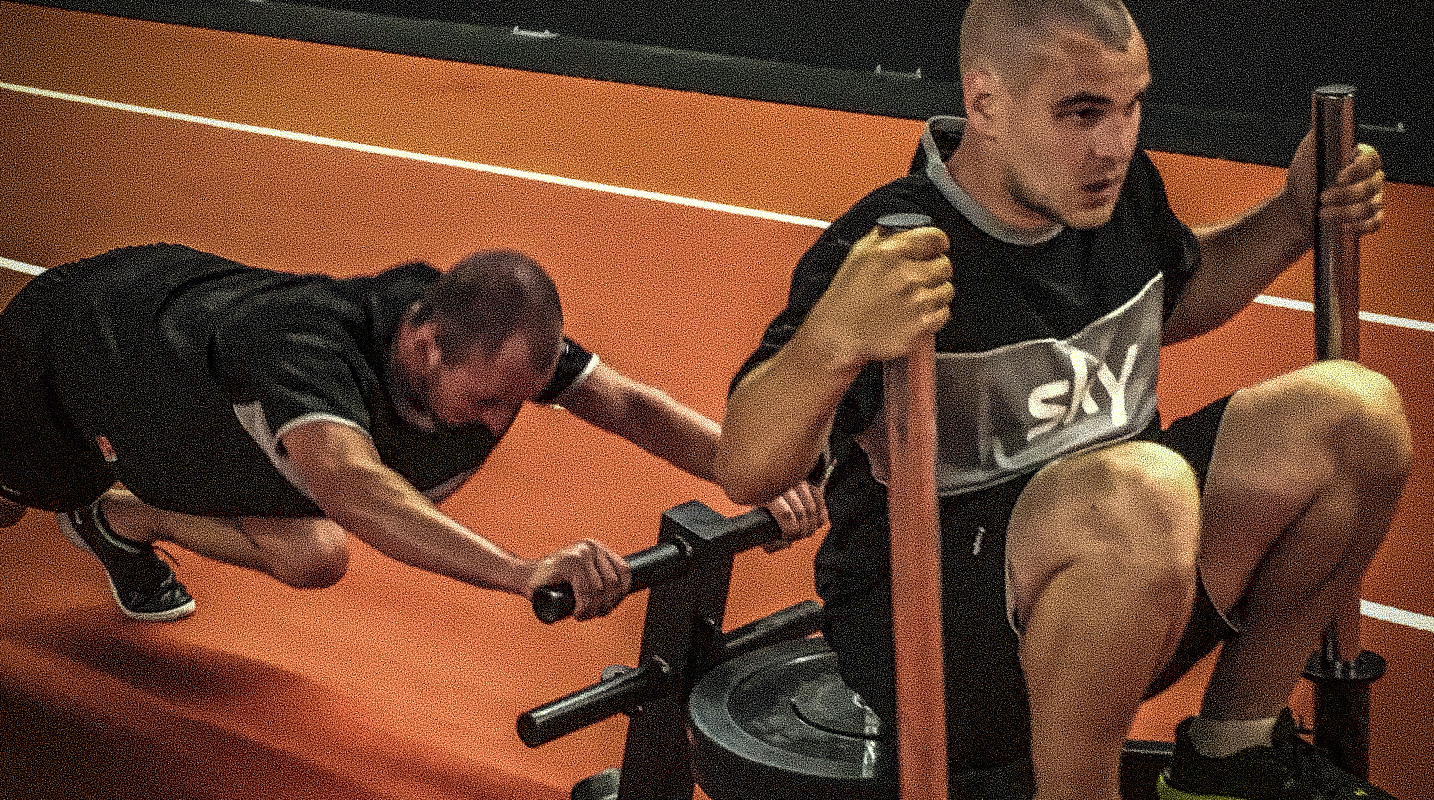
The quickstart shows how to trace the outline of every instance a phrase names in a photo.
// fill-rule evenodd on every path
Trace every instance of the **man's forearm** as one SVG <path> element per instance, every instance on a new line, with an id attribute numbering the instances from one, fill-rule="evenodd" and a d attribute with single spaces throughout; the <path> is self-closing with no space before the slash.
<path id="1" fill-rule="evenodd" d="M 657 388 L 633 380 L 602 364 L 564 403 L 567 409 L 591 424 L 620 437 L 692 475 L 709 481 L 713 479 L 712 464 L 720 431 L 718 424 Z"/>
<path id="2" fill-rule="evenodd" d="M 1247 306 L 1310 247 L 1311 220 L 1291 195 L 1282 191 L 1238 218 L 1193 229 L 1200 246 L 1201 265 L 1187 284 L 1179 304 L 1167 323 L 1165 338 L 1167 344 L 1191 338 L 1219 327 Z"/>
<path id="3" fill-rule="evenodd" d="M 393 470 L 382 464 L 367 437 L 343 426 L 311 425 L 295 429 L 285 437 L 286 450 L 304 477 L 313 498 L 327 516 L 351 534 L 398 561 L 475 586 L 523 595 L 534 565 L 464 527 L 444 513 Z"/>
<path id="4" fill-rule="evenodd" d="M 343 528 L 391 558 L 429 572 L 446 576 L 470 585 L 522 595 L 525 591 L 532 564 L 462 526 L 407 484 L 394 486 L 356 476 L 347 484 L 341 499 L 330 500 L 326 513 Z"/>
<path id="5" fill-rule="evenodd" d="M 734 502 L 754 505 L 763 504 L 806 477 L 823 452 L 837 405 L 863 365 L 838 359 L 823 351 L 814 340 L 800 331 L 787 346 L 745 376 L 729 399 L 715 469 L 717 482 Z"/>
<path id="6" fill-rule="evenodd" d="M 664 460 L 687 473 L 708 481 L 714 480 L 713 464 L 721 427 L 715 422 L 653 387 L 647 387 L 631 395 L 632 408 L 629 412 L 630 429 L 623 436 L 647 452 Z"/>

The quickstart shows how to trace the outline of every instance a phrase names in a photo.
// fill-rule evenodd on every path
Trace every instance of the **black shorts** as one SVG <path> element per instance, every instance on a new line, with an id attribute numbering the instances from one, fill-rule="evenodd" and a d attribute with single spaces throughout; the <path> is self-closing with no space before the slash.
<path id="1" fill-rule="evenodd" d="M 1029 711 L 1019 660 L 1019 640 L 1007 617 L 1005 529 L 1017 499 L 1030 477 L 1025 476 L 969 496 L 943 499 L 940 507 L 943 544 L 943 606 L 949 767 L 953 776 L 1026 759 L 1029 753 Z M 842 677 L 879 716 L 886 731 L 894 730 L 895 706 L 890 584 L 882 580 L 868 591 L 831 598 L 826 605 L 824 635 L 837 655 Z M 1219 617 L 1202 587 L 1197 592 L 1193 614 L 1175 655 L 1147 689 L 1147 698 L 1166 689 L 1234 631 Z M 1202 480 L 1209 466 L 1227 397 L 1161 430 L 1154 426 L 1139 438 L 1161 442 L 1184 456 Z M 884 764 L 890 769 L 892 748 L 889 736 Z"/>
<path id="2" fill-rule="evenodd" d="M 0 313 L 0 421 L 0 494 L 27 507 L 66 512 L 90 504 L 115 482 L 96 442 L 86 441 L 64 413 L 50 381 L 54 337 L 64 332 L 51 333 L 52 321 L 65 319 L 71 302 L 61 274 L 52 270 L 34 277 Z"/>

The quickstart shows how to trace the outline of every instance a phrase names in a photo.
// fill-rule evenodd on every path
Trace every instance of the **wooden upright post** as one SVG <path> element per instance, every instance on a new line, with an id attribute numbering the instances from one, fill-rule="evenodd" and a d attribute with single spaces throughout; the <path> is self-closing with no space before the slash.
<path id="1" fill-rule="evenodd" d="M 936 445 L 934 336 L 928 334 L 908 356 L 883 363 L 883 376 L 890 463 L 888 489 L 895 654 L 898 758 L 900 795 L 903 800 L 945 800 L 947 796 L 947 771 L 943 642 L 941 606 L 941 540 L 935 482 Z M 879 220 L 877 225 L 890 232 L 931 224 L 917 215 L 892 215 Z"/>

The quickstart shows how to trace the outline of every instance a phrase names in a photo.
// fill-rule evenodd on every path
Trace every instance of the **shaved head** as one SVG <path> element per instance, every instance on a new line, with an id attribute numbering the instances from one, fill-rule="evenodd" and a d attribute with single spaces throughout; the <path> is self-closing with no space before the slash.
<path id="1" fill-rule="evenodd" d="M 476 346 L 484 356 L 492 357 L 512 335 L 527 337 L 535 367 L 545 369 L 551 366 L 561 342 L 562 314 L 558 292 L 550 276 L 530 257 L 512 250 L 491 250 L 471 254 L 443 274 L 425 290 L 413 315 L 413 324 L 422 324 L 431 320 L 437 324 L 436 341 L 446 364 L 465 360 Z"/>
<path id="2" fill-rule="evenodd" d="M 1142 108 L 1151 84 L 1147 47 L 1121 0 L 972 0 L 962 24 L 960 61 L 967 122 L 959 145 L 946 164 L 957 183 L 985 208 L 1016 229 L 1039 232 L 1057 224 L 1087 230 L 1108 223 L 1120 196 L 1129 165 L 1137 147 Z"/>
<path id="3" fill-rule="evenodd" d="M 960 37 L 960 67 L 963 75 L 973 71 L 989 71 L 1012 85 L 1023 86 L 1048 63 L 1048 59 L 1040 45 L 1052 40 L 1058 31 L 1066 30 L 1087 34 L 1109 49 L 1124 52 L 1135 33 L 1135 26 L 1121 0 L 972 0 L 963 19 Z"/>

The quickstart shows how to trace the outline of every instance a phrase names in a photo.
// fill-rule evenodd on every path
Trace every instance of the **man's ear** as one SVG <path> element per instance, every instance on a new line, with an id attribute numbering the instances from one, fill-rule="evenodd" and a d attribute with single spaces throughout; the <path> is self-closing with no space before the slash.
<path id="1" fill-rule="evenodd" d="M 967 131 L 988 135 L 995 130 L 997 118 L 999 114 L 999 97 L 1000 79 L 989 71 L 983 70 L 971 70 L 964 73 L 962 78 L 963 96 L 967 117 Z"/>
<path id="2" fill-rule="evenodd" d="M 420 327 L 420 342 L 424 350 L 427 365 L 430 369 L 438 367 L 442 362 L 442 352 L 437 341 L 437 323 L 431 320 Z"/>
<path id="3" fill-rule="evenodd" d="M 432 319 L 418 325 L 406 320 L 402 325 L 399 332 L 400 342 L 400 351 L 405 349 L 430 370 L 437 366 L 440 360 L 440 352 L 436 339 L 436 324 Z"/>

